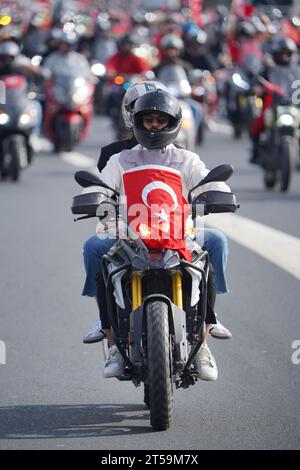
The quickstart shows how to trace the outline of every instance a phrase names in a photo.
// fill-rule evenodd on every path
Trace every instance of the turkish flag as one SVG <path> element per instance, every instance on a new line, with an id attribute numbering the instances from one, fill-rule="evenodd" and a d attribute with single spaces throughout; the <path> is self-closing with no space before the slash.
<path id="1" fill-rule="evenodd" d="M 162 166 L 154 165 L 145 165 L 147 166 L 138 167 L 128 171 L 123 174 L 123 180 L 126 199 L 127 197 L 127 214 L 130 226 L 135 230 L 142 239 L 147 247 L 151 249 L 168 249 L 177 250 L 182 257 L 189 261 L 192 259 L 190 251 L 187 250 L 185 240 L 185 222 L 190 212 L 188 203 L 183 196 L 182 189 L 182 182 L 180 172 L 177 170 Z"/>

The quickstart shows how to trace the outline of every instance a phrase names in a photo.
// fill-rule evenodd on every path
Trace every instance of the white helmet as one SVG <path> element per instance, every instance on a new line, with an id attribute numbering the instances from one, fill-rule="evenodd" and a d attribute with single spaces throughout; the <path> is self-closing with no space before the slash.
<path id="1" fill-rule="evenodd" d="M 122 105 L 122 114 L 125 124 L 128 129 L 133 129 L 133 108 L 136 100 L 140 97 L 148 93 L 157 91 L 158 90 L 168 91 L 165 85 L 157 81 L 147 80 L 149 81 L 138 82 L 129 87 L 126 92 L 123 98 Z"/>

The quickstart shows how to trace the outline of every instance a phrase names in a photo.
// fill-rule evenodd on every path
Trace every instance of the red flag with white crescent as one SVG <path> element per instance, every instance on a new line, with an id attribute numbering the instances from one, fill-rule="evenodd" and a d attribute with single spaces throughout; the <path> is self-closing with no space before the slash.
<path id="1" fill-rule="evenodd" d="M 185 236 L 185 222 L 190 212 L 188 203 L 183 196 L 180 171 L 157 165 L 146 165 L 135 168 L 124 173 L 123 178 L 125 193 L 127 200 L 127 213 L 130 225 L 138 234 L 143 240 L 147 247 L 151 249 L 168 249 L 177 250 L 182 257 L 190 261 L 192 259 L 190 251 L 186 249 Z"/>

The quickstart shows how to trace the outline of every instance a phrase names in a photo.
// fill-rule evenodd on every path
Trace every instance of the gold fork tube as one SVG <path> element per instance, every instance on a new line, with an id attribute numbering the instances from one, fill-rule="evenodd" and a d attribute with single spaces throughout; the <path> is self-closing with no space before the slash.
<path id="1" fill-rule="evenodd" d="M 176 305 L 180 308 L 183 308 L 183 304 L 182 287 L 182 276 L 180 272 L 174 272 L 172 276 L 172 285 L 173 303 Z"/>
<path id="2" fill-rule="evenodd" d="M 134 310 L 139 307 L 142 303 L 142 283 L 141 276 L 137 273 L 133 273 L 132 276 L 132 310 Z"/>

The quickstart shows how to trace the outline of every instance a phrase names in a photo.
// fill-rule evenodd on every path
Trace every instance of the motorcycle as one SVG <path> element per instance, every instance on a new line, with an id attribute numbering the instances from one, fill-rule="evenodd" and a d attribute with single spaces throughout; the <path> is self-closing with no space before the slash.
<path id="1" fill-rule="evenodd" d="M 191 82 L 192 90 L 192 97 L 195 101 L 199 102 L 202 110 L 202 119 L 201 124 L 198 130 L 197 137 L 197 142 L 201 144 L 204 140 L 205 131 L 208 126 L 209 121 L 212 119 L 216 112 L 218 103 L 218 99 L 216 81 L 211 72 L 207 70 L 193 69 L 189 74 Z"/>
<path id="2" fill-rule="evenodd" d="M 105 64 L 108 58 L 114 53 L 116 49 L 115 42 L 110 39 L 106 38 L 97 38 L 92 49 L 91 71 L 97 78 L 97 82 L 95 87 L 94 96 L 94 109 L 96 114 L 106 114 L 107 107 L 107 103 L 109 90 L 108 90 L 106 69 Z"/>
<path id="3" fill-rule="evenodd" d="M 119 381 L 131 381 L 137 387 L 144 383 L 144 402 L 149 407 L 151 425 L 154 430 L 166 430 L 172 422 L 173 387 L 185 389 L 195 384 L 198 378 L 198 355 L 203 339 L 207 300 L 207 282 L 209 270 L 208 253 L 204 251 L 195 243 L 191 244 L 192 263 L 182 258 L 176 250 L 164 249 L 152 250 L 147 247 L 142 239 L 130 224 L 126 226 L 128 237 L 121 237 L 121 224 L 117 223 L 118 240 L 103 258 L 101 267 L 106 286 L 109 319 L 116 344 L 126 364 L 124 373 L 119 377 Z M 197 188 L 213 181 L 226 181 L 232 174 L 233 170 L 230 165 L 222 165 L 212 170 L 189 194 L 189 200 L 195 220 L 199 206 L 204 207 L 204 214 L 223 212 L 235 212 L 238 207 L 234 194 L 216 191 L 208 191 L 194 197 L 191 196 Z M 85 171 L 75 173 L 75 179 L 82 187 L 99 186 L 99 192 L 87 193 L 74 197 L 72 207 L 73 214 L 86 214 L 76 220 L 98 216 L 97 208 L 103 200 L 101 188 L 111 189 L 114 194 L 113 199 L 106 197 L 105 204 L 110 203 L 113 211 L 117 210 L 120 194 L 108 186 L 96 176 Z"/>
<path id="4" fill-rule="evenodd" d="M 244 130 L 248 131 L 250 129 L 251 125 L 260 112 L 262 105 L 261 99 L 253 94 L 252 89 L 252 84 L 253 78 L 259 74 L 262 66 L 260 57 L 253 55 L 248 55 L 244 58 L 243 67 L 237 67 L 233 72 L 227 85 L 226 94 L 227 115 L 233 127 L 234 137 L 237 139 L 241 137 Z"/>
<path id="5" fill-rule="evenodd" d="M 183 67 L 179 65 L 166 65 L 159 71 L 157 79 L 162 83 L 167 86 L 169 92 L 177 98 L 180 104 L 182 111 L 182 123 L 181 128 L 175 143 L 186 149 L 192 150 L 195 148 L 198 129 L 196 129 L 196 126 L 192 108 L 188 100 L 191 97 L 192 89 L 185 71 Z M 199 112 L 201 115 L 200 128 L 203 124 L 203 115 L 200 102 L 199 105 Z M 197 105 L 196 101 L 194 105 Z"/>
<path id="6" fill-rule="evenodd" d="M 273 189 L 279 181 L 281 191 L 287 191 L 289 187 L 291 178 L 292 172 L 295 167 L 299 157 L 299 141 L 300 111 L 296 106 L 292 104 L 291 98 L 284 89 L 273 83 L 269 83 L 262 78 L 260 80 L 264 87 L 264 89 L 273 94 L 273 102 L 272 107 L 266 110 L 264 116 L 264 123 L 265 129 L 260 136 L 258 146 L 258 159 L 264 171 L 264 184 L 267 189 Z"/>
<path id="7" fill-rule="evenodd" d="M 5 104 L 0 104 L 0 173 L 2 178 L 9 177 L 15 182 L 19 179 L 21 171 L 31 163 L 33 155 L 33 151 L 30 139 L 33 130 L 37 123 L 38 115 L 37 109 L 33 100 L 29 99 L 27 83 L 25 77 L 21 75 L 8 75 L 1 78 L 4 84 L 5 92 Z"/>
<path id="8" fill-rule="evenodd" d="M 51 80 L 47 80 L 45 85 L 46 105 L 45 110 L 44 129 L 46 136 L 54 143 L 55 153 L 63 150 L 68 151 L 72 151 L 75 145 L 80 142 L 86 137 L 93 110 L 93 101 L 94 85 L 91 80 L 80 73 L 79 68 L 61 72 L 53 76 Z"/>

